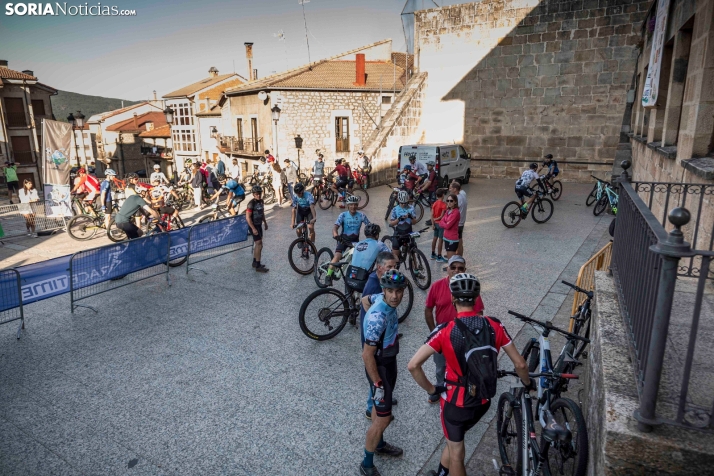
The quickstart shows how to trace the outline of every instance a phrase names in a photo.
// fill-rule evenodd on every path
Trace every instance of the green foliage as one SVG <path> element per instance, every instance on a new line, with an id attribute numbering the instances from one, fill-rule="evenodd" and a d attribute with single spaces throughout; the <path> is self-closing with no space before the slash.
<path id="1" fill-rule="evenodd" d="M 57 96 L 51 96 L 52 107 L 55 118 L 59 121 L 67 122 L 67 116 L 71 113 L 76 113 L 79 109 L 86 118 L 85 121 L 89 119 L 92 115 L 122 108 L 122 100 L 114 98 L 107 98 L 99 96 L 93 96 L 63 91 L 58 91 Z M 135 101 L 123 100 L 124 107 L 132 105 L 142 101 Z"/>

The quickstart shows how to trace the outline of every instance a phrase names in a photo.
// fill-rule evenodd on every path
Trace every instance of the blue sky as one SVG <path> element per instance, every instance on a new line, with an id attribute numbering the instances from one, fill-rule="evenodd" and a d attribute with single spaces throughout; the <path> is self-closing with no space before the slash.
<path id="1" fill-rule="evenodd" d="M 5 7 L 8 1 L 3 0 L 0 15 L 0 59 L 7 59 L 12 70 L 33 70 L 40 81 L 59 89 L 87 94 L 136 100 L 149 98 L 156 89 L 158 96 L 206 77 L 209 67 L 214 66 L 222 73 L 234 71 L 246 75 L 244 41 L 254 41 L 254 65 L 260 77 L 308 62 L 302 11 L 297 0 L 179 0 L 169 1 L 147 0 L 69 0 L 66 5 L 114 5 L 121 9 L 136 9 L 135 17 L 6 16 Z M 400 14 L 406 0 L 312 0 L 305 5 L 312 61 L 386 38 L 392 38 L 394 51 L 406 51 Z M 282 29 L 287 39 L 282 43 L 273 35 Z M 438 1 L 440 5 L 460 2 Z"/>

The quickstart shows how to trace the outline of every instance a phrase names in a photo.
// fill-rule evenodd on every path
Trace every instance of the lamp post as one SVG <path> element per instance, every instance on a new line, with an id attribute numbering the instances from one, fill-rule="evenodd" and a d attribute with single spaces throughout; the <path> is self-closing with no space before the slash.
<path id="1" fill-rule="evenodd" d="M 82 140 L 82 149 L 85 162 L 85 166 L 88 166 L 84 141 L 83 131 L 84 123 L 85 116 L 80 111 L 76 111 L 78 112 L 74 115 L 76 128 L 79 130 L 79 135 Z M 79 155 L 78 160 L 79 162 Z"/>
<path id="2" fill-rule="evenodd" d="M 272 117 L 274 125 L 273 132 L 273 147 L 276 160 L 277 160 L 279 156 L 278 151 L 278 140 L 277 133 L 278 129 L 277 126 L 280 116 L 281 111 L 280 106 L 276 105 L 271 108 Z"/>
<path id="3" fill-rule="evenodd" d="M 77 163 L 77 167 L 80 167 L 79 156 L 79 150 L 76 137 L 76 119 L 73 114 L 74 113 L 70 113 L 67 118 L 67 121 L 71 124 L 72 130 L 72 134 L 75 145 L 75 155 Z"/>
<path id="4" fill-rule="evenodd" d="M 172 157 L 175 171 L 175 174 L 178 170 L 177 163 L 177 157 L 173 150 L 173 141 L 172 128 L 174 117 L 174 110 L 170 106 L 166 106 L 166 108 L 162 111 L 164 112 L 166 121 L 169 126 L 170 136 L 172 139 Z M 165 140 L 165 145 L 167 145 L 166 142 Z"/>
<path id="5" fill-rule="evenodd" d="M 296 148 L 298 152 L 298 174 L 301 168 L 300 157 L 300 151 L 302 148 L 303 140 L 300 136 L 299 133 L 294 139 Z"/>

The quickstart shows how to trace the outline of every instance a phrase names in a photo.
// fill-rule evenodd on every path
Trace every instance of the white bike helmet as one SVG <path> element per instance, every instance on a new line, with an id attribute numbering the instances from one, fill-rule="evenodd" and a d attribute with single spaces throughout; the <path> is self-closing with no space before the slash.
<path id="1" fill-rule="evenodd" d="M 160 168 L 161 168 L 159 164 L 155 164 L 153 167 L 154 170 L 160 170 Z"/>
<path id="2" fill-rule="evenodd" d="M 115 176 L 118 174 L 112 169 L 106 169 L 105 172 L 105 176 Z"/>
<path id="3" fill-rule="evenodd" d="M 407 203 L 409 200 L 409 194 L 405 191 L 403 190 L 399 192 L 397 196 L 397 201 L 400 203 Z"/>
<path id="4" fill-rule="evenodd" d="M 480 294 L 480 282 L 473 274 L 467 273 L 459 273 L 450 279 L 449 283 L 449 287 L 452 295 L 460 301 L 463 302 L 473 302 Z"/>
<path id="5" fill-rule="evenodd" d="M 349 195 L 351 196 L 347 197 L 346 202 L 347 205 L 354 204 L 358 204 L 361 198 L 353 195 Z"/>

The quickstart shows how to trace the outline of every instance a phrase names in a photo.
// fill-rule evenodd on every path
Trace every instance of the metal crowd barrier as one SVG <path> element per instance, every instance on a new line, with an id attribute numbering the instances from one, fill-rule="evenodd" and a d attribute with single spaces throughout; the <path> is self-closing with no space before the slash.
<path id="1" fill-rule="evenodd" d="M 170 233 L 162 233 L 124 242 L 75 253 L 71 257 L 69 263 L 71 310 L 72 314 L 77 307 L 85 307 L 97 312 L 95 308 L 85 305 L 75 304 L 79 301 L 153 277 L 164 274 L 170 286 L 169 273 L 169 268 L 171 241 Z"/>
<path id="2" fill-rule="evenodd" d="M 193 268 L 206 273 L 205 271 L 194 266 L 197 263 L 218 257 L 236 251 L 255 246 L 252 239 L 250 245 L 242 245 L 246 240 L 248 232 L 248 226 L 244 216 L 237 216 L 191 226 L 189 231 L 187 244 L 188 252 L 186 267 L 186 274 Z"/>
<path id="3" fill-rule="evenodd" d="M 64 207 L 57 202 L 50 200 L 46 201 L 40 201 L 27 204 L 16 204 L 0 206 L 0 224 L 4 233 L 0 238 L 9 238 L 28 234 L 28 224 L 34 224 L 36 232 L 54 231 L 60 229 L 64 229 L 66 224 L 66 219 L 64 215 Z"/>
<path id="4" fill-rule="evenodd" d="M 0 270 L 0 325 L 5 324 L 19 320 L 21 322 L 17 332 L 17 339 L 20 339 L 22 331 L 25 327 L 20 275 L 18 271 L 14 269 Z"/>

